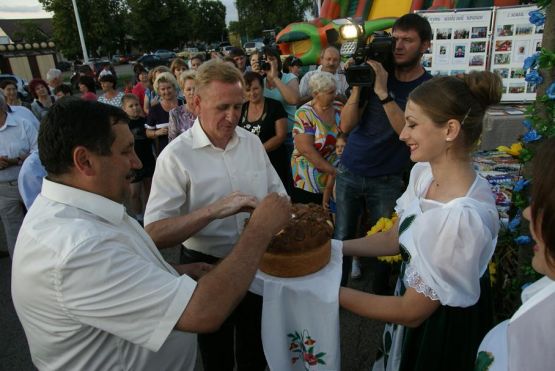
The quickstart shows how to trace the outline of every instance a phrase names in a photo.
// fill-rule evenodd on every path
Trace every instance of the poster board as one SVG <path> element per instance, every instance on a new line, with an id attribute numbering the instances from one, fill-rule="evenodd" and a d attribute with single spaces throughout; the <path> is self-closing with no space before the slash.
<path id="1" fill-rule="evenodd" d="M 433 32 L 432 47 L 422 56 L 422 65 L 433 75 L 452 75 L 477 70 L 483 71 L 487 68 L 493 10 L 492 8 L 460 11 L 456 10 L 429 12 L 421 12 L 420 14 L 429 20 Z"/>
<path id="2" fill-rule="evenodd" d="M 532 55 L 541 49 L 541 45 L 543 34 L 543 26 L 538 27 L 529 22 L 529 11 L 537 10 L 536 6 L 496 8 L 495 23 L 493 29 L 492 45 L 490 70 L 499 73 L 503 80 L 503 92 L 502 101 L 519 101 L 536 100 L 536 85 L 525 82 L 526 71 L 522 69 L 525 58 Z"/>

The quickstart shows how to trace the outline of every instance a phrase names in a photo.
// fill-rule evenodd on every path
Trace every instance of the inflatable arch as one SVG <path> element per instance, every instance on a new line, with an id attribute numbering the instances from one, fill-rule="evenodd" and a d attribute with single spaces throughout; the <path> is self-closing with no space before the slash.
<path id="1" fill-rule="evenodd" d="M 365 21 L 365 36 L 370 36 L 373 32 L 390 29 L 398 17 L 404 14 L 418 10 L 451 9 L 519 5 L 521 1 L 513 0 L 424 0 L 323 0 L 319 18 L 307 22 L 300 22 L 289 24 L 276 36 L 276 41 L 282 53 L 294 55 L 302 61 L 305 65 L 318 63 L 321 50 L 334 42 L 332 35 L 338 35 L 332 29 L 338 32 L 339 26 L 333 20 L 349 17 L 359 17 Z"/>

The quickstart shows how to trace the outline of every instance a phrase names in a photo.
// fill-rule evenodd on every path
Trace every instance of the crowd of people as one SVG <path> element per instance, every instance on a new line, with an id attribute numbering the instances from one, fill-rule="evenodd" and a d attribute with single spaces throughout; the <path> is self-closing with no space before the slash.
<path id="1" fill-rule="evenodd" d="M 338 304 L 357 315 L 386 322 L 382 352 L 374 366 L 374 370 L 473 370 L 478 351 L 500 354 L 495 367 L 537 370 L 549 368 L 555 358 L 545 347 L 551 338 L 555 287 L 554 212 L 553 143 L 547 143 L 536 159 L 531 207 L 525 213 L 536 243 L 533 268 L 546 276 L 512 320 L 493 329 L 490 286 L 487 266 L 496 246 L 499 220 L 490 186 L 472 167 L 470 154 L 480 137 L 485 109 L 501 100 L 501 79 L 490 71 L 432 78 L 419 63 L 433 36 L 427 19 L 412 13 L 399 18 L 393 27 L 395 69 L 388 72 L 378 61 L 367 61 L 376 74 L 373 89 L 347 85 L 338 48 L 327 46 L 320 55 L 320 66 L 300 76 L 301 61 L 291 55 L 283 64 L 278 50 L 269 46 L 247 58 L 242 48 L 232 48 L 226 57 L 216 53 L 206 62 L 200 55 L 149 70 L 136 64 L 133 84 L 120 91 L 116 75 L 108 69 L 98 78 L 103 94 L 97 95 L 96 82 L 86 75 L 78 78 L 80 97 L 75 97 L 57 69 L 29 83 L 34 102 L 27 106 L 17 98 L 17 85 L 8 81 L 0 84 L 0 211 L 12 264 L 12 297 L 27 337 L 33 362 L 38 369 L 194 369 L 198 342 L 204 370 L 264 370 L 267 366 L 261 339 L 262 298 L 247 290 L 271 237 L 291 218 L 290 203 L 317 203 L 330 210 L 335 222 L 334 238 L 343 241 L 343 272 Z M 350 276 L 360 276 L 359 257 L 368 257 L 374 277 L 373 295 L 346 287 Z M 388 288 L 389 268 L 374 258 L 401 253 L 403 260 L 395 289 Z M 367 226 L 396 211 L 397 223 L 387 232 L 364 237 Z M 167 263 L 158 250 L 181 246 L 180 263 Z M 545 313 L 543 325 L 533 313 Z"/>

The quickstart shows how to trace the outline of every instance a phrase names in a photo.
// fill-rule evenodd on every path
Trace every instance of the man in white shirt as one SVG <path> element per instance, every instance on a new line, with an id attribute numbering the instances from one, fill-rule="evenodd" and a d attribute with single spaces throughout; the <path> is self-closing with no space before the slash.
<path id="1" fill-rule="evenodd" d="M 321 71 L 328 72 L 334 75 L 336 82 L 336 99 L 345 102 L 346 100 L 346 93 L 348 86 L 345 75 L 341 70 L 340 60 L 340 53 L 338 49 L 332 46 L 329 46 L 321 51 L 320 60 L 321 65 L 315 70 L 307 72 L 300 81 L 299 90 L 301 98 L 301 103 L 305 103 L 311 100 L 312 98 L 311 92 L 309 88 L 309 80 L 316 72 Z"/>
<path id="2" fill-rule="evenodd" d="M 51 108 L 42 125 L 39 141 L 40 158 L 48 173 L 41 192 L 30 209 L 20 231 L 13 260 L 12 277 L 12 294 L 14 305 L 27 337 L 33 362 L 39 370 L 194 370 L 196 354 L 196 336 L 191 333 L 215 331 L 238 303 L 249 286 L 263 253 L 273 234 L 281 229 L 290 216 L 289 202 L 276 194 L 270 195 L 257 205 L 255 200 L 245 197 L 229 207 L 256 207 L 246 229 L 228 257 L 208 273 L 206 264 L 172 266 L 165 262 L 153 242 L 136 221 L 128 216 L 122 204 L 129 192 L 134 170 L 142 166 L 133 148 L 134 141 L 124 112 L 112 106 L 71 98 L 60 101 Z M 185 274 L 203 277 L 197 282 Z"/>
<path id="3" fill-rule="evenodd" d="M 5 233 L 7 246 L 9 255 L 13 256 L 14 249 L 18 232 L 23 221 L 25 213 L 21 197 L 18 190 L 18 176 L 24 160 L 33 151 L 37 150 L 37 131 L 33 125 L 28 121 L 15 116 L 7 111 L 9 108 L 5 102 L 3 95 L 0 95 L 0 220 L 3 225 Z M 5 257 L 6 255 L 4 251 L 0 251 L 0 257 Z"/>
<path id="4" fill-rule="evenodd" d="M 184 243 L 184 262 L 202 261 L 209 263 L 215 263 L 230 253 L 244 226 L 248 215 L 238 208 L 233 212 L 220 213 L 218 205 L 224 203 L 234 204 L 240 197 L 253 197 L 259 200 L 272 191 L 285 194 L 285 190 L 258 137 L 237 126 L 240 117 L 243 101 L 243 77 L 239 70 L 218 60 L 212 60 L 201 65 L 197 71 L 195 105 L 199 116 L 193 126 L 170 143 L 158 158 L 144 220 L 146 230 L 160 249 Z M 237 360 L 237 370 L 265 370 L 266 363 L 263 353 L 260 333 L 262 300 L 258 295 L 247 293 L 246 297 L 233 314 L 217 333 L 199 336 L 199 343 L 205 371 L 233 370 L 234 361 Z M 235 342 L 236 350 L 234 355 L 234 333 L 237 329 Z"/>

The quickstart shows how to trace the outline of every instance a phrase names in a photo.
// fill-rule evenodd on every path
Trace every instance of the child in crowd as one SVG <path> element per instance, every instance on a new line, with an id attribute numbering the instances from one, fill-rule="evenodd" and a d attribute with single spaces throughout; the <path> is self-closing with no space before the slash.
<path id="1" fill-rule="evenodd" d="M 336 205 L 335 200 L 335 193 L 336 191 L 335 186 L 335 182 L 336 178 L 334 174 L 334 176 L 329 176 L 326 187 L 323 194 L 323 207 L 329 210 L 332 215 L 332 218 L 335 224 Z M 337 137 L 335 147 L 337 157 L 335 167 L 338 165 L 345 147 L 347 143 L 348 137 L 348 133 L 340 133 Z M 358 257 L 353 257 L 351 273 L 351 278 L 356 279 L 360 278 L 361 274 L 361 269 L 360 262 Z"/>
<path id="2" fill-rule="evenodd" d="M 135 175 L 131 187 L 131 193 L 127 202 L 128 209 L 131 211 L 133 217 L 142 224 L 144 213 L 144 206 L 149 196 L 150 189 L 152 178 L 154 172 L 155 160 L 151 149 L 152 145 L 151 140 L 147 138 L 146 134 L 145 125 L 146 120 L 138 97 L 133 94 L 125 94 L 122 99 L 122 108 L 129 117 L 129 127 L 134 137 L 134 149 L 142 164 L 142 168 L 135 171 Z"/>

